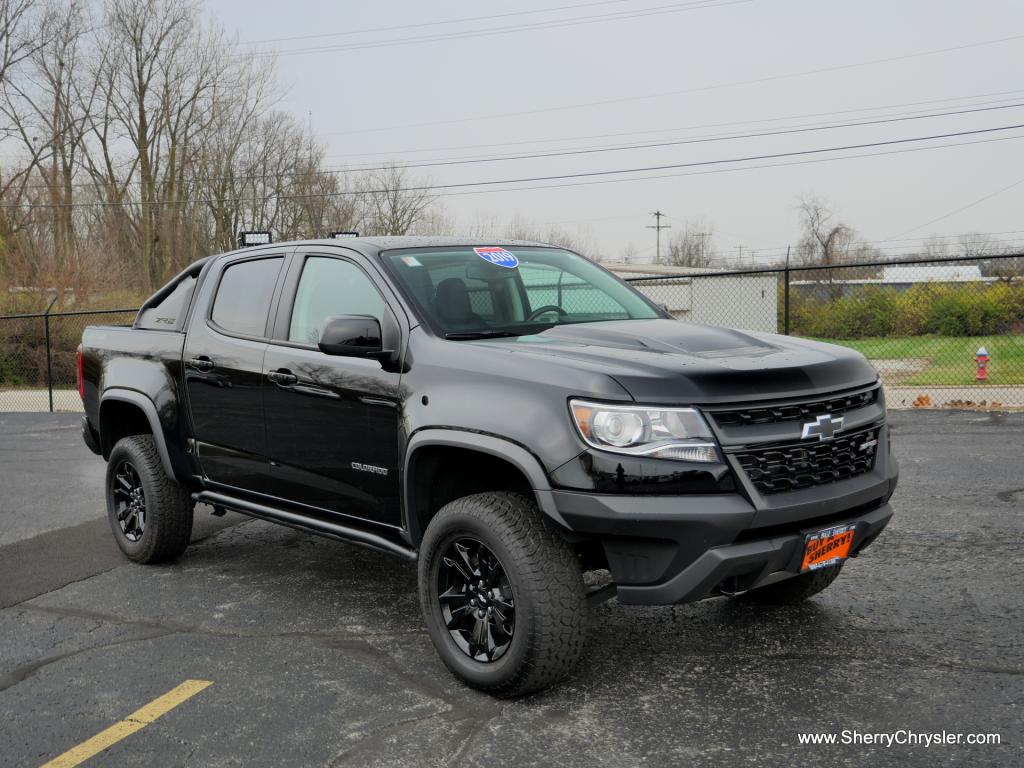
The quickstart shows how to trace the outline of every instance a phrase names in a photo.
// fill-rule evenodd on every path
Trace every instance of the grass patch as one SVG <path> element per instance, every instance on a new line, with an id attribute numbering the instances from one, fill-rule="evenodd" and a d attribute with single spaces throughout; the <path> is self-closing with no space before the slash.
<path id="1" fill-rule="evenodd" d="M 1024 334 L 989 336 L 927 336 L 892 338 L 870 338 L 850 340 L 824 339 L 820 340 L 854 349 L 871 359 L 926 359 L 930 362 L 926 368 L 903 379 L 900 383 L 909 386 L 940 386 L 1015 385 L 1024 384 Z M 975 355 L 980 346 L 986 347 L 991 359 L 988 366 L 989 380 L 985 382 L 976 382 Z"/>

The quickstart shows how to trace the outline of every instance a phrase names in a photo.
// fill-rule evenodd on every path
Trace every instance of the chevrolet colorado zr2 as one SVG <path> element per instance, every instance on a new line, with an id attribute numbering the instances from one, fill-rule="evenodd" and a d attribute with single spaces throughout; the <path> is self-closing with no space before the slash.
<path id="1" fill-rule="evenodd" d="M 673 604 L 723 596 L 760 603 L 795 603 L 825 589 L 889 522 L 898 471 L 890 451 L 883 388 L 868 361 L 853 350 L 807 340 L 681 322 L 594 262 L 561 248 L 533 243 L 404 237 L 274 243 L 210 257 L 193 264 L 145 302 L 131 327 L 89 327 L 84 334 L 79 360 L 84 440 L 107 461 L 106 500 L 113 535 L 129 559 L 149 564 L 177 558 L 189 543 L 194 504 L 201 503 L 397 555 L 417 563 L 419 600 L 431 639 L 445 665 L 472 686 L 506 697 L 541 689 L 564 676 L 583 652 L 587 606 L 614 595 L 621 604 Z M 600 572 L 607 584 L 587 590 L 585 572 Z"/>

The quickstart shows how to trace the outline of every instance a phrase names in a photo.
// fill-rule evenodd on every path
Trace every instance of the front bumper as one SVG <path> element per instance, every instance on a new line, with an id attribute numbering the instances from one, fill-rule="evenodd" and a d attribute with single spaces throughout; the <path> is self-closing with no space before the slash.
<path id="1" fill-rule="evenodd" d="M 851 554 L 855 556 L 876 538 L 894 514 L 888 502 L 897 482 L 898 468 L 886 450 L 871 473 L 836 483 L 772 496 L 769 502 L 758 496 L 756 508 L 746 494 L 737 493 L 676 496 L 599 494 L 557 490 L 552 493 L 560 517 L 574 533 L 596 537 L 602 543 L 620 602 L 627 604 L 669 604 L 690 602 L 717 595 L 747 590 L 799 573 L 805 533 L 843 523 L 856 524 Z"/>

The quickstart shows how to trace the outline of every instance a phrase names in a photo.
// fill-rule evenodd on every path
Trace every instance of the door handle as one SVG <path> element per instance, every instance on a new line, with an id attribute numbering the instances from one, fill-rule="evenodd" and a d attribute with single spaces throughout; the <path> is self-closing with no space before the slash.
<path id="1" fill-rule="evenodd" d="M 214 364 L 210 358 L 205 356 L 199 356 L 188 361 L 188 366 L 196 370 L 203 371 L 209 371 L 213 369 Z"/>
<path id="2" fill-rule="evenodd" d="M 277 370 L 267 372 L 267 378 L 272 382 L 280 386 L 289 386 L 298 383 L 298 376 L 292 373 L 290 370 L 282 368 Z"/>

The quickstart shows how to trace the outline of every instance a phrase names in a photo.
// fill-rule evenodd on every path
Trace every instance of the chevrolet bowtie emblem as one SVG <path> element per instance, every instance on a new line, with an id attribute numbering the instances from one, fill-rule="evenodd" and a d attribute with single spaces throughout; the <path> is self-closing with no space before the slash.
<path id="1" fill-rule="evenodd" d="M 816 437 L 821 441 L 825 441 L 833 439 L 838 432 L 843 428 L 844 417 L 834 417 L 829 414 L 818 416 L 815 422 L 811 422 L 803 424 L 802 439 L 808 439 Z"/>

